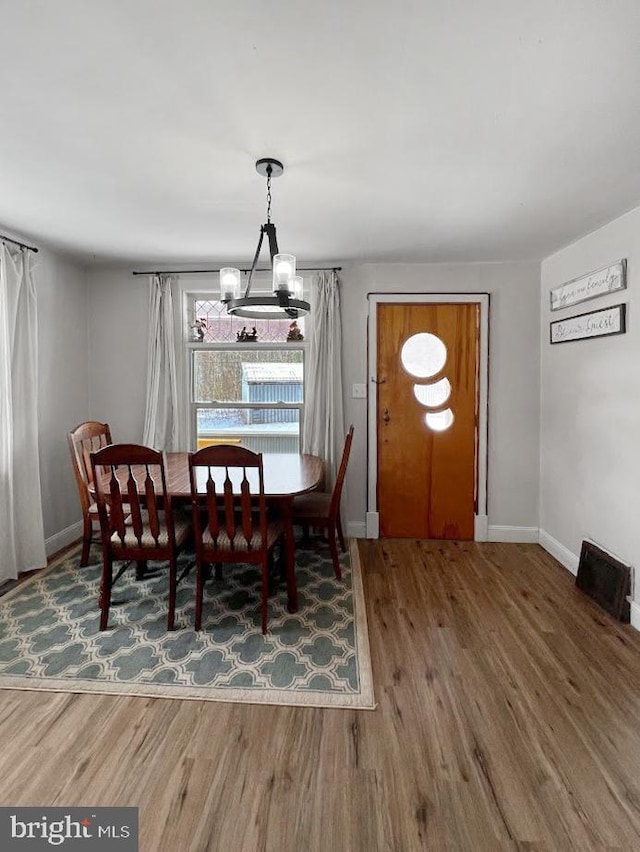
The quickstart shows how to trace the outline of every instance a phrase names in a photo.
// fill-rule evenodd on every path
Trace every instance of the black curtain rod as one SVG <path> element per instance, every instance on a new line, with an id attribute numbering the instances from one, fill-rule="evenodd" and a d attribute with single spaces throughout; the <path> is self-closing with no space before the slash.
<path id="1" fill-rule="evenodd" d="M 182 270 L 164 270 L 142 271 L 133 271 L 133 276 L 142 275 L 180 274 L 207 274 L 219 272 L 220 268 L 214 269 Z M 334 272 L 341 271 L 342 267 L 298 267 L 298 271 L 328 271 L 330 270 Z M 265 272 L 272 271 L 270 267 L 255 269 L 256 272 Z M 246 274 L 250 272 L 250 268 L 240 269 L 240 272 Z"/>
<path id="2" fill-rule="evenodd" d="M 18 246 L 23 249 L 27 249 L 32 251 L 38 254 L 38 248 L 30 246 L 14 239 L 5 235 L 0 234 L 0 240 L 8 242 Z"/>

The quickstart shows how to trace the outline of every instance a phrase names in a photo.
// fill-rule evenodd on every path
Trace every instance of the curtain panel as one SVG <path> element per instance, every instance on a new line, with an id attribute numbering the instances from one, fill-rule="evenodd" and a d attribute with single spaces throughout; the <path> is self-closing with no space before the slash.
<path id="1" fill-rule="evenodd" d="M 17 577 L 20 572 L 45 567 L 46 559 L 39 464 L 38 418 L 37 319 L 36 291 L 32 275 L 33 253 L 0 244 L 0 582 Z"/>
<path id="2" fill-rule="evenodd" d="M 150 276 L 149 287 L 149 332 L 147 356 L 147 384 L 143 444 L 159 450 L 168 451 L 180 450 L 180 438 L 177 377 L 174 335 L 174 318 L 172 292 L 173 280 L 171 276 L 163 275 Z"/>
<path id="3" fill-rule="evenodd" d="M 303 452 L 321 456 L 326 460 L 326 488 L 330 489 L 333 485 L 340 462 L 345 438 L 343 411 L 341 352 L 342 348 L 339 285 L 337 272 L 321 272 L 314 277 L 311 289 L 311 330 L 307 369 L 307 391 L 303 437 Z"/>

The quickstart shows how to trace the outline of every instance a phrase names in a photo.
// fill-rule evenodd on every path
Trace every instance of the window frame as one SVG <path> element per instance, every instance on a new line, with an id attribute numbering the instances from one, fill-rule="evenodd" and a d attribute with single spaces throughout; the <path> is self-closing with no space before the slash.
<path id="1" fill-rule="evenodd" d="M 307 363 L 309 344 L 306 338 L 302 341 L 259 341 L 254 343 L 234 342 L 201 342 L 191 339 L 189 317 L 194 314 L 195 302 L 203 300 L 219 301 L 219 296 L 215 291 L 190 289 L 184 293 L 183 334 L 183 350 L 186 354 L 186 399 L 188 408 L 189 432 L 189 444 L 193 452 L 197 447 L 197 419 L 199 410 L 212 408 L 297 410 L 299 421 L 299 452 L 302 452 L 302 445 L 304 430 L 304 417 L 308 390 Z M 195 402 L 195 384 L 194 353 L 198 351 L 222 352 L 227 351 L 275 351 L 280 349 L 286 351 L 297 350 L 302 352 L 303 376 L 303 402 L 293 402 L 263 403 L 236 401 L 225 402 L 214 400 Z"/>

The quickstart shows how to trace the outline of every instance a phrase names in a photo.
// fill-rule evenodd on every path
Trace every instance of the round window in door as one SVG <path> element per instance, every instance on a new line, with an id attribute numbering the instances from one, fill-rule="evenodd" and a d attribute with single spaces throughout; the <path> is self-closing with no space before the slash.
<path id="1" fill-rule="evenodd" d="M 424 379 L 433 377 L 441 372 L 447 362 L 447 349 L 443 341 L 435 335 L 427 332 L 420 332 L 409 337 L 404 343 L 401 350 L 401 362 L 405 371 L 414 377 Z M 414 397 L 420 405 L 428 409 L 438 409 L 447 402 L 451 394 L 451 385 L 448 378 L 444 377 L 436 381 L 413 384 Z M 450 428 L 454 421 L 454 416 L 450 407 L 444 410 L 428 411 L 424 419 L 425 426 L 433 432 L 443 432 Z"/>
<path id="2" fill-rule="evenodd" d="M 438 408 L 445 404 L 451 395 L 451 386 L 448 379 L 445 377 L 436 382 L 421 384 L 416 383 L 413 387 L 414 395 L 417 401 L 423 406 L 427 408 Z"/>
<path id="3" fill-rule="evenodd" d="M 442 371 L 447 359 L 447 348 L 441 339 L 430 333 L 423 332 L 410 336 L 403 344 L 400 357 L 403 368 L 411 375 L 417 378 L 429 378 Z"/>

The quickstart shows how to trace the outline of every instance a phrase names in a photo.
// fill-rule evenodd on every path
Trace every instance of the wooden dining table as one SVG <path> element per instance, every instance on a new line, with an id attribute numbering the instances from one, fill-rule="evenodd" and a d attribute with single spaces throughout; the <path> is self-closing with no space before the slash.
<path id="1" fill-rule="evenodd" d="M 295 549 L 293 525 L 293 500 L 297 495 L 316 489 L 324 480 L 324 462 L 320 457 L 308 454 L 287 454 L 263 453 L 263 475 L 265 496 L 268 503 L 278 511 L 283 528 L 285 548 L 285 557 L 288 605 L 289 612 L 296 612 L 298 607 L 295 573 Z M 182 452 L 166 452 L 165 457 L 165 473 L 167 490 L 173 501 L 189 500 L 191 496 L 188 459 L 190 453 Z M 108 486 L 108 475 L 104 475 L 103 488 Z"/>

